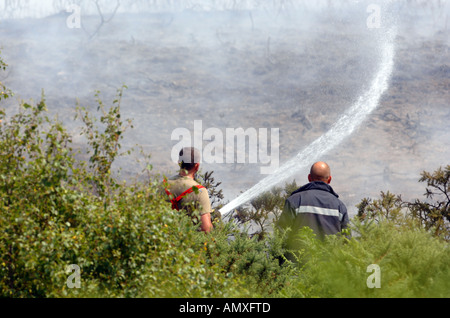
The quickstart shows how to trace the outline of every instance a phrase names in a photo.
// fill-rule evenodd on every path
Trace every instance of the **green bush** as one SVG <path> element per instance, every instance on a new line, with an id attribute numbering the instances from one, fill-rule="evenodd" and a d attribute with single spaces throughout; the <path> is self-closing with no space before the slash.
<path id="1" fill-rule="evenodd" d="M 290 278 L 292 271 L 289 267 L 280 266 L 279 260 L 282 256 L 284 252 L 282 245 L 282 238 L 276 235 L 267 235 L 266 239 L 260 240 L 258 236 L 250 237 L 246 231 L 240 230 L 232 223 L 217 225 L 212 235 L 212 240 L 208 242 L 207 257 L 208 264 L 212 264 L 219 267 L 222 273 L 228 277 L 237 277 L 244 282 L 245 289 L 249 292 L 248 297 L 276 297 L 277 293 Z"/>
<path id="2" fill-rule="evenodd" d="M 111 172 L 111 164 L 119 154 L 121 134 L 126 130 L 119 116 L 120 99 L 115 100 L 108 110 L 99 99 L 100 121 L 81 107 L 79 111 L 87 128 L 82 132 L 87 136 L 90 158 L 90 165 L 76 160 L 71 145 L 71 139 L 61 123 L 47 118 L 44 98 L 35 105 L 23 103 L 18 114 L 9 118 L 2 112 L 0 131 L 0 295 L 6 297 L 234 297 L 255 295 L 257 286 L 247 286 L 252 273 L 258 273 L 257 284 L 264 285 L 272 278 L 268 271 L 279 270 L 260 243 L 240 238 L 230 245 L 227 239 L 230 230 L 217 219 L 215 234 L 205 235 L 183 214 L 172 210 L 160 188 L 160 178 L 156 176 L 144 182 L 127 183 L 118 181 Z M 254 258 L 235 270 L 227 269 L 222 256 L 232 248 L 239 250 L 236 254 L 246 258 Z M 66 270 L 72 263 L 80 267 L 81 289 L 69 288 L 67 282 L 72 272 Z M 240 250 L 237 241 L 247 245 L 246 251 Z M 206 179 L 215 185 L 210 173 L 206 173 Z"/>
<path id="3" fill-rule="evenodd" d="M 0 129 L 0 226 L 1 278 L 2 294 L 14 296 L 45 295 L 46 291 L 59 278 L 59 271 L 49 264 L 67 256 L 67 250 L 76 243 L 67 239 L 71 234 L 71 223 L 76 222 L 76 215 L 79 193 L 71 189 L 72 184 L 77 184 L 72 171 L 73 159 L 67 146 L 70 140 L 60 123 L 51 121 L 42 114 L 46 111 L 44 99 L 35 106 L 23 103 L 20 112 L 8 120 L 4 111 L 0 113 L 1 124 Z"/>
<path id="4" fill-rule="evenodd" d="M 401 297 L 417 298 L 432 297 L 450 297 L 450 251 L 447 243 L 433 236 L 423 229 L 404 226 L 400 227 L 392 222 L 383 221 L 378 224 L 363 224 L 355 222 L 352 226 L 357 236 L 350 239 L 343 237 L 330 236 L 324 242 L 313 238 L 313 233 L 306 230 L 299 236 L 299 241 L 302 245 L 299 255 L 299 264 L 297 270 L 297 278 L 280 293 L 287 297 L 318 297 L 361 298 L 378 297 L 382 298 Z M 380 267 L 379 288 L 372 288 L 367 283 L 372 273 L 369 267 L 372 263 Z"/>

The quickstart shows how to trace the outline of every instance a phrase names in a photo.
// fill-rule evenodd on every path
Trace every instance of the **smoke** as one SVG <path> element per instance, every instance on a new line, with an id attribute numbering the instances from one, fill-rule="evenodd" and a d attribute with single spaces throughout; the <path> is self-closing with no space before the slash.
<path id="1" fill-rule="evenodd" d="M 390 86 L 381 99 L 378 107 L 353 134 L 320 158 L 328 161 L 332 169 L 335 189 L 350 208 L 364 196 L 375 196 L 383 189 L 414 196 L 422 195 L 424 186 L 417 183 L 421 170 L 432 170 L 448 163 L 449 153 L 449 47 L 448 26 L 449 1 L 221 1 L 122 1 L 118 7 L 116 1 L 77 1 L 0 1 L 0 46 L 4 60 L 10 65 L 6 74 L 0 74 L 0 79 L 16 93 L 17 98 L 38 99 L 44 88 L 50 113 L 58 115 L 76 137 L 81 124 L 73 120 L 76 101 L 95 110 L 94 92 L 99 90 L 104 103 L 111 102 L 118 88 L 127 84 L 122 105 L 123 117 L 133 119 L 134 128 L 125 135 L 124 150 L 138 143 L 151 155 L 155 172 L 173 173 L 177 166 L 171 162 L 172 132 L 179 127 L 194 131 L 194 120 L 201 120 L 205 128 L 216 128 L 225 133 L 227 128 L 272 128 L 280 130 L 280 165 L 284 164 L 328 131 L 371 85 L 380 64 L 380 39 L 376 37 L 377 29 L 367 28 L 373 11 L 367 9 L 373 4 L 381 6 L 381 27 L 398 24 L 397 55 Z M 214 177 L 221 182 L 227 199 L 232 200 L 261 180 L 261 164 L 203 164 L 202 171 L 215 171 Z M 136 174 L 137 167 L 127 161 L 116 163 L 127 174 Z M 306 182 L 306 169 L 299 168 L 291 177 L 299 183 Z M 70 23 L 75 11 L 72 5 L 79 5 L 80 28 Z M 13 100 L 1 107 L 13 107 Z M 82 147 L 83 139 L 73 138 Z"/>
<path id="2" fill-rule="evenodd" d="M 378 105 L 381 98 L 388 88 L 388 84 L 393 71 L 395 50 L 393 45 L 396 35 L 395 26 L 384 35 L 385 39 L 381 45 L 382 57 L 378 71 L 371 85 L 370 89 L 359 97 L 357 102 L 342 115 L 329 131 L 320 137 L 284 165 L 275 171 L 271 176 L 264 179 L 247 191 L 221 209 L 220 213 L 225 214 L 245 203 L 282 182 L 286 180 L 300 170 L 310 165 L 310 163 L 318 160 L 335 147 L 339 146 L 343 139 L 350 135 Z"/>

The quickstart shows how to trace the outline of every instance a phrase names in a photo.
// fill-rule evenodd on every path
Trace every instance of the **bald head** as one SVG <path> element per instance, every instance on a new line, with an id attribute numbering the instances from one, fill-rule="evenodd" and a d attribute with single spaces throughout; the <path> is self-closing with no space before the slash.
<path id="1" fill-rule="evenodd" d="M 308 180 L 311 182 L 316 181 L 320 181 L 324 182 L 328 184 L 331 182 L 331 175 L 330 168 L 327 163 L 323 162 L 316 162 L 311 168 L 309 176 L 308 175 Z"/>

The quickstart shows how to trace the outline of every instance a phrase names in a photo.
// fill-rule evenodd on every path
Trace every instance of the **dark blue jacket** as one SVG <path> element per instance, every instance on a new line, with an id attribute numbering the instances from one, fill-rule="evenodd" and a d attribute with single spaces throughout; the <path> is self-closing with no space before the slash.
<path id="1" fill-rule="evenodd" d="M 316 181 L 305 185 L 296 191 L 286 200 L 284 209 L 280 217 L 278 224 L 279 227 L 284 228 L 290 227 L 294 232 L 302 227 L 307 226 L 311 228 L 316 234 L 318 238 L 322 238 L 326 235 L 337 234 L 347 227 L 349 220 L 346 206 L 341 201 L 331 186 L 323 182 L 316 182 Z"/>

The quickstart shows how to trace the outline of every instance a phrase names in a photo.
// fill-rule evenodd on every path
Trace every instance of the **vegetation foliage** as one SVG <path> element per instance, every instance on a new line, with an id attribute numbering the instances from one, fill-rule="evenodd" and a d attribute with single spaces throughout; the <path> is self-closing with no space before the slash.
<path id="1" fill-rule="evenodd" d="M 433 173 L 423 173 L 421 181 L 427 183 L 426 200 L 409 203 L 390 193 L 382 193 L 379 200 L 364 199 L 359 206 L 359 212 L 351 227 L 352 236 L 330 236 L 324 241 L 317 240 L 308 228 L 298 233 L 298 248 L 292 252 L 298 261 L 292 262 L 285 258 L 284 233 L 269 228 L 281 212 L 285 198 L 298 187 L 294 182 L 262 195 L 237 211 L 233 219 L 225 223 L 216 213 L 214 232 L 206 235 L 188 217 L 172 209 L 161 188 L 161 177 L 146 171 L 148 178 L 130 184 L 119 180 L 110 170 L 116 157 L 129 154 L 120 152 L 120 140 L 132 122 L 121 118 L 120 105 L 124 88 L 120 88 L 110 107 L 103 103 L 97 93 L 98 112 L 92 114 L 79 105 L 77 118 L 83 122 L 85 127 L 80 133 L 86 136 L 89 162 L 81 161 L 72 147 L 72 137 L 58 120 L 47 117 L 45 97 L 36 103 L 20 103 L 18 112 L 10 116 L 3 109 L 0 113 L 0 297 L 305 297 L 450 297 L 449 202 L 449 185 L 450 165 Z M 210 171 L 199 176 L 199 181 L 208 186 L 214 207 L 218 209 L 223 203 L 223 195 Z M 367 266 L 377 263 L 381 269 L 381 288 L 372 289 L 367 287 Z M 73 271 L 66 269 L 73 263 L 80 268 L 80 288 L 70 288 Z M 260 228 L 254 233 L 247 233 L 241 226 L 252 221 Z M 1 83 L 3 93 L 0 99 L 6 99 L 12 95 Z M 0 60 L 2 69 L 7 66 Z"/>

